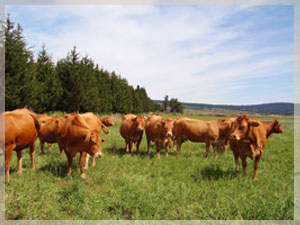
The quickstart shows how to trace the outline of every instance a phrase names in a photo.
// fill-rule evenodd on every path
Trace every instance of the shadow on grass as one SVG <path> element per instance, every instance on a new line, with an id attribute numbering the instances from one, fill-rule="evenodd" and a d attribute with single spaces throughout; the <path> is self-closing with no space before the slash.
<path id="1" fill-rule="evenodd" d="M 135 147 L 132 153 L 128 152 L 126 152 L 125 147 L 119 147 L 115 144 L 110 147 L 106 148 L 105 149 L 108 154 L 117 155 L 121 156 L 122 158 L 124 155 L 128 155 L 137 156 L 143 158 L 151 158 L 156 157 L 156 149 L 154 148 L 150 148 L 150 152 L 148 155 L 147 151 L 141 151 L 141 148 L 137 154 L 136 149 Z M 161 153 L 160 151 L 161 156 L 165 156 L 165 150 L 163 149 L 161 149 Z M 169 156 L 172 155 L 176 155 L 176 152 L 174 151 L 169 151 Z"/>
<path id="2" fill-rule="evenodd" d="M 195 182 L 199 182 L 201 180 L 211 180 L 228 179 L 235 179 L 233 178 L 237 177 L 237 173 L 233 170 L 224 171 L 219 168 L 220 167 L 215 168 L 211 167 L 205 167 L 205 168 L 197 170 L 196 173 L 192 174 L 191 177 Z"/>
<path id="3" fill-rule="evenodd" d="M 65 177 L 67 176 L 68 168 L 68 163 L 66 162 L 51 162 L 46 165 L 38 169 L 44 172 L 49 172 L 53 174 L 54 176 L 59 177 Z M 73 160 L 72 170 L 74 167 L 75 162 L 76 164 L 76 160 Z"/>

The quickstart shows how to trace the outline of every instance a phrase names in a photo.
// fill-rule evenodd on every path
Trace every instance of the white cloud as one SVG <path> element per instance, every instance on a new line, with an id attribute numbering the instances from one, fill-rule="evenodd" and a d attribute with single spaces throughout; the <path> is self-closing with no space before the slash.
<path id="1" fill-rule="evenodd" d="M 251 43 L 256 41 L 247 39 L 248 29 L 256 25 L 251 21 L 231 21 L 231 25 L 226 27 L 219 26 L 221 23 L 232 15 L 245 11 L 255 13 L 254 8 L 249 6 L 231 7 L 193 7 L 123 6 L 32 6 L 21 8 L 33 16 L 32 21 L 45 21 L 42 25 L 50 27 L 40 27 L 33 24 L 24 28 L 24 32 L 29 44 L 34 46 L 37 51 L 44 42 L 55 60 L 63 58 L 75 45 L 82 56 L 87 54 L 97 63 L 109 71 L 113 70 L 128 80 L 130 84 L 144 86 L 152 99 L 162 99 L 167 94 L 171 97 L 176 97 L 181 101 L 192 102 L 248 104 L 241 98 L 240 100 L 232 98 L 229 93 L 251 87 L 244 80 L 264 77 L 293 72 L 288 66 L 292 61 L 291 52 L 286 52 L 286 46 L 280 46 L 260 48 L 252 47 Z M 248 102 L 262 101 L 255 96 L 251 97 L 247 96 Z M 272 33 L 280 36 L 280 31 L 276 30 Z M 17 7 L 13 7 L 9 10 L 15 13 Z M 270 35 L 267 30 L 265 35 Z M 16 13 L 22 14 L 22 10 Z M 242 38 L 246 38 L 243 43 Z M 264 98 L 264 102 L 269 100 Z"/>

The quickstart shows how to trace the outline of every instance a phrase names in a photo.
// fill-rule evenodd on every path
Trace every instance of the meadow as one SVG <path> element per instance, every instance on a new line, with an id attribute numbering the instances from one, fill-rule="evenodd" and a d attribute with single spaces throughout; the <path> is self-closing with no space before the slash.
<path id="1" fill-rule="evenodd" d="M 142 141 L 139 154 L 125 152 L 125 143 L 119 134 L 120 120 L 118 119 L 114 126 L 109 128 L 110 133 L 101 135 L 107 140 L 101 145 L 104 156 L 100 159 L 96 159 L 96 166 L 89 168 L 86 172 L 86 179 L 81 179 L 78 162 L 79 154 L 73 162 L 73 172 L 72 176 L 67 176 L 67 160 L 65 155 L 60 155 L 57 144 L 54 144 L 51 153 L 45 144 L 45 154 L 41 154 L 38 140 L 36 150 L 36 170 L 30 170 L 29 149 L 23 150 L 23 174 L 17 174 L 17 158 L 14 152 L 11 164 L 11 182 L 5 184 L 5 219 L 40 220 L 174 220 L 293 220 L 294 213 L 294 120 L 290 118 L 278 118 L 286 132 L 282 134 L 273 134 L 269 139 L 258 170 L 258 180 L 253 180 L 253 161 L 248 157 L 247 176 L 243 178 L 242 174 L 234 172 L 234 160 L 230 147 L 226 153 L 214 156 L 211 148 L 208 158 L 204 157 L 205 147 L 203 143 L 186 142 L 182 146 L 180 157 L 171 148 L 168 158 L 164 156 L 165 151 L 161 150 L 161 160 L 157 159 L 153 142 L 151 154 L 147 154 L 145 133 Z M 193 116 L 193 118 L 208 120 L 218 119 L 217 117 L 201 116 Z M 258 119 L 272 120 L 272 117 L 261 117 Z"/>

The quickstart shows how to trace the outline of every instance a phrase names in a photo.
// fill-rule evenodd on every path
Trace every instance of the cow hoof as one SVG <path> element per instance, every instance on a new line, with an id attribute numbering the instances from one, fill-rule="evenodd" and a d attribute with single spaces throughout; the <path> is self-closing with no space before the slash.
<path id="1" fill-rule="evenodd" d="M 22 173 L 22 170 L 18 170 L 17 173 L 20 174 Z"/>
<path id="2" fill-rule="evenodd" d="M 81 174 L 81 178 L 84 179 L 86 178 L 86 175 L 85 174 Z"/>

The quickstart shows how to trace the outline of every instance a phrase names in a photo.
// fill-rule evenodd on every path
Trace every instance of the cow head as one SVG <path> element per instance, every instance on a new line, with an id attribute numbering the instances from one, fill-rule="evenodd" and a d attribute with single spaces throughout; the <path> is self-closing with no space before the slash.
<path id="1" fill-rule="evenodd" d="M 158 126 L 163 128 L 163 133 L 165 136 L 165 137 L 169 138 L 167 137 L 172 137 L 173 135 L 172 131 L 173 129 L 174 120 L 171 118 L 167 119 L 162 119 L 160 122 L 159 124 L 158 122 Z"/>
<path id="2" fill-rule="evenodd" d="M 94 131 L 90 131 L 87 135 L 85 140 L 88 144 L 90 146 L 86 149 L 89 154 L 96 157 L 102 157 L 103 155 L 101 148 L 101 143 L 106 141 L 105 140 L 105 139 L 101 137 L 100 136 L 99 132 L 96 130 L 92 130 Z"/>
<path id="3" fill-rule="evenodd" d="M 110 117 L 106 116 L 104 117 L 103 117 L 100 119 L 101 121 L 104 125 L 110 127 L 108 126 L 113 126 L 114 124 L 114 123 Z"/>
<path id="4" fill-rule="evenodd" d="M 281 125 L 279 121 L 277 120 L 275 120 L 274 123 L 273 129 L 274 133 L 283 133 L 284 131 L 284 130 Z"/>
<path id="5" fill-rule="evenodd" d="M 245 115 L 241 115 L 241 116 L 236 117 L 235 121 L 233 124 L 231 136 L 232 139 L 239 140 L 245 138 L 247 135 L 251 126 L 254 127 L 260 126 L 258 125 L 260 124 L 256 121 L 249 118 Z"/>
<path id="6" fill-rule="evenodd" d="M 136 123 L 136 127 L 137 131 L 142 132 L 144 129 L 144 120 L 145 120 L 144 116 L 140 115 L 137 116 L 131 120 L 135 123 Z"/>

